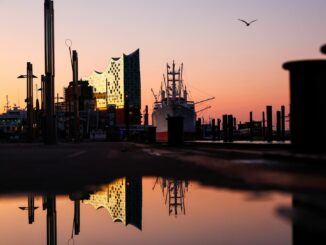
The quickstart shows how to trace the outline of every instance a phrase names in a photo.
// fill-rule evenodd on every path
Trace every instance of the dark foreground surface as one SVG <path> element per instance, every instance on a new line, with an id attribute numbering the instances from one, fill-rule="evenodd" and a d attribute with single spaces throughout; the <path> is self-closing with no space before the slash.
<path id="1" fill-rule="evenodd" d="M 292 153 L 289 145 L 241 144 L 219 144 L 193 143 L 177 148 L 172 148 L 165 145 L 147 145 L 131 143 L 112 143 L 99 142 L 76 144 L 59 144 L 55 146 L 45 146 L 41 144 L 0 144 L 0 244 L 162 244 L 272 244 L 324 244 L 326 240 L 326 179 L 325 156 Z"/>
<path id="2" fill-rule="evenodd" d="M 98 142 L 96 143 L 68 144 L 60 144 L 53 146 L 47 146 L 40 144 L 8 144 L 0 145 L 0 193 L 7 193 L 33 190 L 37 192 L 52 191 L 63 193 L 83 189 L 87 187 L 107 183 L 117 178 L 128 176 L 152 176 L 173 177 L 181 179 L 192 179 L 206 185 L 228 187 L 238 189 L 272 189 L 293 191 L 297 190 L 304 191 L 326 191 L 326 161 L 324 156 L 291 153 L 288 145 L 254 145 L 250 144 L 238 145 L 227 145 L 191 144 L 176 148 L 160 145 L 146 145 L 131 143 L 112 143 Z"/>

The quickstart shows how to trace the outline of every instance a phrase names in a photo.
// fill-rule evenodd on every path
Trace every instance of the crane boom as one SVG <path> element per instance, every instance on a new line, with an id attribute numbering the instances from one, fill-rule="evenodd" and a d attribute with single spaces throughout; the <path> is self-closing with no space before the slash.
<path id="1" fill-rule="evenodd" d="M 196 113 L 200 113 L 213 107 L 210 106 L 208 106 L 204 108 L 196 112 Z"/>
<path id="2" fill-rule="evenodd" d="M 151 89 L 153 95 L 155 99 L 155 102 L 158 102 L 158 97 L 155 93 L 153 89 Z"/>
<path id="3" fill-rule="evenodd" d="M 212 100 L 216 99 L 214 98 L 216 97 L 212 97 L 201 101 L 195 102 L 195 105 L 198 104 L 202 103 Z"/>

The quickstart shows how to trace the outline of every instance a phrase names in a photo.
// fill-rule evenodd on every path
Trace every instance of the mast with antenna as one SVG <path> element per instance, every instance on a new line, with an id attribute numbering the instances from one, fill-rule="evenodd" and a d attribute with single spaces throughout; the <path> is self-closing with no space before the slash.
<path id="1" fill-rule="evenodd" d="M 9 99 L 7 94 L 6 96 L 6 106 L 4 107 L 5 111 L 6 112 L 10 110 Z"/>

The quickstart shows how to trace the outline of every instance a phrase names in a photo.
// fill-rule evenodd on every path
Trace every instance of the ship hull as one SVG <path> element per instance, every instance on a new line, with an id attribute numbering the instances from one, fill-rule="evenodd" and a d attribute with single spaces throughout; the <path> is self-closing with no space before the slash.
<path id="1" fill-rule="evenodd" d="M 156 132 L 157 141 L 168 141 L 168 124 L 167 117 L 182 117 L 184 122 L 183 129 L 184 127 L 184 139 L 192 139 L 195 137 L 196 127 L 196 114 L 193 108 L 189 107 L 187 104 L 183 105 L 171 104 L 173 105 L 166 105 L 160 108 L 154 109 L 152 116 L 152 120 L 153 124 L 156 128 Z"/>

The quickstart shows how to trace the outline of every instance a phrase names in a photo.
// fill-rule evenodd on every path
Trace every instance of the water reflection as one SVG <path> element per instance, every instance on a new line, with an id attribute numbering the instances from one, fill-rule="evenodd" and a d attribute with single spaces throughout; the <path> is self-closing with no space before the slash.
<path id="1" fill-rule="evenodd" d="M 165 199 L 165 205 L 167 205 L 169 215 L 174 214 L 175 218 L 176 217 L 181 214 L 185 215 L 186 214 L 185 203 L 185 193 L 189 191 L 188 190 L 189 182 L 186 180 L 181 180 L 165 178 L 157 177 L 155 183 L 153 187 L 153 190 L 155 190 L 156 186 L 159 185 L 162 191 L 164 199 Z"/>
<path id="2" fill-rule="evenodd" d="M 35 219 L 35 210 L 39 208 L 37 207 L 35 207 L 34 204 L 35 203 L 34 199 L 34 195 L 29 195 L 28 198 L 28 206 L 26 207 L 20 207 L 18 208 L 25 211 L 26 209 L 28 212 L 28 222 L 29 224 L 33 224 Z"/>
<path id="3" fill-rule="evenodd" d="M 292 225 L 293 245 L 320 244 L 326 244 L 326 200 L 325 196 L 318 194 L 299 194 L 295 193 L 292 198 L 292 207 L 281 207 L 277 210 L 280 216 L 288 220 Z"/>
<path id="4" fill-rule="evenodd" d="M 104 208 L 108 211 L 114 222 L 121 222 L 126 226 L 130 224 L 134 226 L 140 230 L 142 229 L 142 177 L 129 177 L 119 179 L 111 183 L 106 186 L 100 191 L 90 195 L 89 200 L 85 200 L 84 203 L 92 205 L 95 209 L 99 209 Z"/>
<path id="5" fill-rule="evenodd" d="M 96 237 L 93 244 L 106 244 L 107 239 L 113 239 L 112 244 L 194 244 L 198 244 L 202 238 L 204 244 L 290 244 L 296 245 L 307 244 L 320 244 L 326 242 L 326 199 L 323 195 L 309 194 L 278 195 L 272 192 L 240 192 L 201 187 L 186 180 L 159 177 L 143 181 L 141 177 L 124 177 L 116 180 L 104 186 L 97 191 L 87 192 L 71 193 L 67 199 L 54 195 L 42 195 L 42 203 L 37 202 L 37 196 L 27 195 L 27 206 L 14 205 L 16 212 L 25 218 L 25 211 L 28 215 L 28 223 L 39 229 L 38 224 L 42 225 L 48 245 L 65 244 L 73 244 L 78 238 L 78 244 L 91 244 L 92 239 Z M 290 222 L 290 226 L 286 226 L 283 221 L 275 216 L 275 209 L 282 218 Z M 65 230 L 64 236 L 58 232 L 58 227 Z M 170 219 L 169 216 L 179 217 L 181 214 L 182 218 L 177 220 Z M 4 230 L 4 222 L 0 223 L 0 228 Z M 0 241 L 1 244 L 19 244 L 4 242 Z M 45 212 L 40 212 L 37 203 Z M 123 224 L 123 228 L 119 227 L 116 223 Z M 71 207 L 69 213 L 64 209 Z M 41 241 L 33 244 L 45 244 Z M 177 233 L 184 235 L 178 237 Z M 161 238 L 156 240 L 156 235 Z M 107 236 L 106 231 L 111 235 Z"/>
<path id="6" fill-rule="evenodd" d="M 125 178 L 118 179 L 107 185 L 102 187 L 100 191 L 93 193 L 73 194 L 69 195 L 70 200 L 74 203 L 73 227 L 71 237 L 68 242 L 69 243 L 74 241 L 74 236 L 80 234 L 80 222 L 81 218 L 80 207 L 81 202 L 93 206 L 96 210 L 104 208 L 108 211 L 114 222 L 121 222 L 126 226 L 130 224 L 141 230 L 142 228 L 142 177 L 127 177 Z M 42 197 L 43 205 L 42 204 L 43 210 L 47 211 L 46 229 L 47 233 L 47 245 L 57 245 L 57 223 L 56 200 L 56 195 L 46 195 Z M 28 198 L 28 207 L 18 207 L 22 210 L 28 210 L 29 225 L 34 223 L 34 212 L 38 207 L 34 207 L 34 196 L 30 195 Z"/>
<path id="7" fill-rule="evenodd" d="M 57 243 L 57 221 L 56 202 L 56 196 L 54 195 L 47 195 L 45 201 L 46 199 L 46 203 L 47 217 L 47 245 L 56 245 Z"/>

